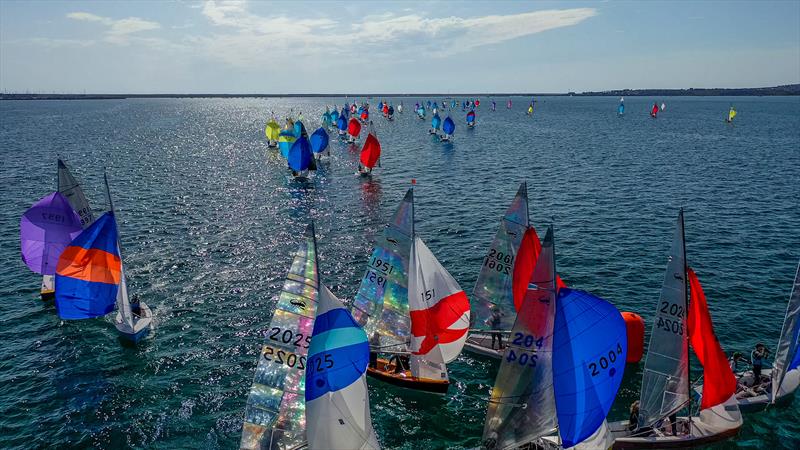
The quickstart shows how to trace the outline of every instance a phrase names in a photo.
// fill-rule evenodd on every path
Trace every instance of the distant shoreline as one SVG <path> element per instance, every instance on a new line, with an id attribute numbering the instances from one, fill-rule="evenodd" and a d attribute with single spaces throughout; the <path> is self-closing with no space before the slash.
<path id="1" fill-rule="evenodd" d="M 639 96 L 658 97 L 681 96 L 796 96 L 800 95 L 800 84 L 792 84 L 772 87 L 754 88 L 700 88 L 678 89 L 621 89 L 617 90 L 557 93 L 453 93 L 449 94 L 439 93 L 378 93 L 366 94 L 362 93 L 354 94 L 335 93 L 327 94 L 291 94 L 287 93 L 277 94 L 32 94 L 0 93 L 0 100 L 109 100 L 155 98 L 283 98 L 287 97 L 302 98 L 328 98 L 332 97 L 377 98 L 444 97 L 448 98 L 481 97 L 512 97 L 569 96 L 583 97 L 590 96 L 622 96 L 635 97 Z"/>

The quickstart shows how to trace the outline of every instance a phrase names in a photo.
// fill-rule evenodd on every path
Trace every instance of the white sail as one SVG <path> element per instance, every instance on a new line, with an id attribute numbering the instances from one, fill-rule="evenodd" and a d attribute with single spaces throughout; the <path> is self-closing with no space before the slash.
<path id="1" fill-rule="evenodd" d="M 446 364 L 458 357 L 466 341 L 470 315 L 469 302 L 465 293 L 419 237 L 415 237 L 411 250 L 411 268 L 409 274 L 408 288 L 412 335 L 411 348 L 413 354 L 410 360 L 412 375 L 419 377 L 447 380 Z"/>
<path id="2" fill-rule="evenodd" d="M 686 326 L 687 308 L 685 249 L 683 223 L 683 210 L 678 216 L 677 227 L 669 257 L 663 284 L 655 315 L 644 368 L 640 397 L 640 406 L 639 427 L 646 427 L 683 408 L 688 402 L 688 338 Z"/>
<path id="3" fill-rule="evenodd" d="M 125 271 L 124 266 L 124 262 L 120 260 L 120 285 L 117 293 L 116 306 L 121 320 L 120 321 L 124 326 L 126 332 L 130 334 L 134 333 L 134 320 L 132 312 L 127 288 Z"/>
<path id="4" fill-rule="evenodd" d="M 81 225 L 85 228 L 94 221 L 93 213 L 83 192 L 79 184 L 73 176 L 64 162 L 60 158 L 58 161 L 58 190 L 63 196 L 67 198 L 71 206 L 78 214 L 81 219 Z"/>
<path id="5" fill-rule="evenodd" d="M 784 382 L 787 373 L 791 371 L 800 371 L 800 265 L 799 263 L 796 273 L 785 316 L 781 333 L 775 355 L 772 373 L 772 402 L 774 403 L 781 395 Z"/>
<path id="6" fill-rule="evenodd" d="M 366 371 L 369 360 L 369 346 L 366 334 L 339 300 L 322 283 L 319 294 L 319 301 L 306 368 L 306 428 L 308 447 L 312 450 L 380 449 L 379 443 L 372 426 L 366 377 Z"/>
<path id="7" fill-rule="evenodd" d="M 488 449 L 500 449 L 515 448 L 553 433 L 557 426 L 557 420 L 552 369 L 553 330 L 555 318 L 556 287 L 553 230 L 549 227 L 523 303 L 512 329 L 512 337 L 505 351 L 496 379 L 488 407 L 483 434 L 483 445 Z"/>

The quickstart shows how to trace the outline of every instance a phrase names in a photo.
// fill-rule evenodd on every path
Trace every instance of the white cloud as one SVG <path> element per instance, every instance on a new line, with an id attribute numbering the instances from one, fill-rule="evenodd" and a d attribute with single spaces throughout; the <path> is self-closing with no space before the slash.
<path id="1" fill-rule="evenodd" d="M 467 18 L 454 16 L 438 18 L 427 17 L 422 13 L 398 15 L 390 13 L 363 17 L 359 22 L 346 25 L 327 18 L 291 18 L 284 16 L 261 16 L 250 12 L 246 0 L 207 0 L 203 5 L 202 14 L 214 25 L 221 30 L 213 36 L 199 38 L 198 42 L 204 42 L 210 56 L 238 66 L 260 65 L 267 58 L 274 58 L 283 55 L 299 56 L 317 54 L 352 54 L 368 47 L 381 47 L 386 51 L 374 53 L 390 58 L 412 55 L 438 56 L 469 51 L 477 47 L 490 45 L 558 28 L 572 26 L 596 15 L 596 10 L 591 8 L 578 8 L 559 10 L 546 10 L 506 15 L 494 15 Z"/>
<path id="2" fill-rule="evenodd" d="M 102 24 L 107 27 L 104 41 L 115 44 L 123 45 L 127 45 L 131 43 L 131 38 L 129 35 L 145 31 L 155 30 L 161 28 L 159 23 L 135 17 L 130 17 L 116 20 L 108 17 L 99 16 L 88 12 L 72 12 L 65 16 L 70 19 L 82 21 L 95 22 Z"/>

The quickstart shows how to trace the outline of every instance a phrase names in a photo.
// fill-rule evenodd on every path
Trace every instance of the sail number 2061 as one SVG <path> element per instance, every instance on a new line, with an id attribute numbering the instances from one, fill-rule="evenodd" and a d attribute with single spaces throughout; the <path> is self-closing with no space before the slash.
<path id="1" fill-rule="evenodd" d="M 484 266 L 495 270 L 500 273 L 510 275 L 510 270 L 514 259 L 511 254 L 501 252 L 491 248 L 489 254 L 484 259 Z"/>

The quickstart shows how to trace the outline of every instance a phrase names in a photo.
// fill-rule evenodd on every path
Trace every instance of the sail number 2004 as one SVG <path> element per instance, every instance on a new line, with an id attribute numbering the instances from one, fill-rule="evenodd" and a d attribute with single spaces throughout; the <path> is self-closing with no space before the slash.
<path id="1" fill-rule="evenodd" d="M 607 355 L 602 356 L 594 362 L 589 363 L 588 367 L 593 377 L 598 375 L 604 370 L 608 369 L 617 359 L 617 358 L 622 356 L 623 350 L 620 343 L 617 343 L 616 349 L 609 350 Z M 611 375 L 615 374 L 612 371 Z"/>

